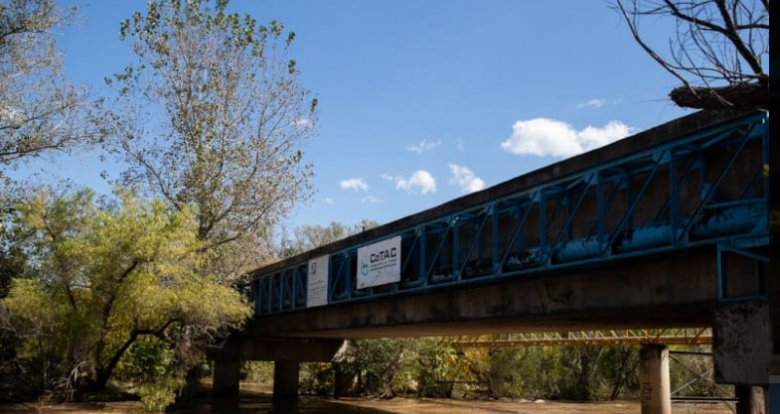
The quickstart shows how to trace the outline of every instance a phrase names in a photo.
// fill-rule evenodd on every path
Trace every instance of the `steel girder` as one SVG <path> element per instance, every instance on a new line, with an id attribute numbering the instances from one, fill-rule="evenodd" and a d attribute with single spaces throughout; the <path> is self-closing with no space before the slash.
<path id="1" fill-rule="evenodd" d="M 543 277 L 644 260 L 706 247 L 717 249 L 721 300 L 764 298 L 762 275 L 757 271 L 754 291 L 734 297 L 728 296 L 723 258 L 726 252 L 753 259 L 759 263 L 767 262 L 768 230 L 767 223 L 768 177 L 765 171 L 769 155 L 769 113 L 759 113 L 671 140 L 649 149 L 617 158 L 516 193 L 461 211 L 456 211 L 391 234 L 329 254 L 328 304 L 333 304 L 377 298 L 522 277 Z M 257 315 L 295 310 L 307 307 L 307 261 L 302 261 L 283 270 L 262 276 L 252 281 L 249 292 Z M 402 239 L 401 282 L 365 289 L 357 289 L 357 248 L 396 236 Z"/>

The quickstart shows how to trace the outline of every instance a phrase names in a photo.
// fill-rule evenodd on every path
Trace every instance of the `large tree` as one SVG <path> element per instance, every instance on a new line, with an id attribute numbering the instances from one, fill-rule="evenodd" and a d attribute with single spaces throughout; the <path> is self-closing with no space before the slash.
<path id="1" fill-rule="evenodd" d="M 190 204 L 195 205 L 199 239 L 205 242 L 205 248 L 220 251 L 209 267 L 226 279 L 233 279 L 252 266 L 257 266 L 263 252 L 255 250 L 277 222 L 288 213 L 294 204 L 309 196 L 312 167 L 304 162 L 301 147 L 315 132 L 317 101 L 301 86 L 295 60 L 288 58 L 289 48 L 295 36 L 276 20 L 261 26 L 250 16 L 227 12 L 228 1 L 188 0 L 151 0 L 145 15 L 137 12 L 121 25 L 121 37 L 130 41 L 138 62 L 112 78 L 108 83 L 117 85 L 120 97 L 112 119 L 115 149 L 126 155 L 129 166 L 123 177 L 125 184 L 140 185 L 151 194 L 164 198 L 177 209 Z"/>
<path id="2" fill-rule="evenodd" d="M 161 201 L 141 202 L 128 193 L 119 193 L 120 201 L 110 204 L 96 202 L 91 192 L 82 191 L 66 197 L 54 197 L 43 191 L 20 205 L 15 227 L 23 234 L 35 265 L 27 279 L 16 279 L 8 296 L 0 301 L 0 328 L 23 340 L 20 355 L 56 362 L 75 370 L 73 377 L 80 378 L 82 372 L 92 389 L 103 389 L 128 351 L 140 338 L 149 337 L 165 343 L 183 359 L 195 352 L 194 341 L 210 337 L 226 326 L 238 328 L 249 314 L 249 307 L 238 291 L 222 285 L 199 271 L 203 255 L 197 235 L 197 224 L 191 210 L 183 205 L 181 211 L 173 212 Z"/>
<path id="3" fill-rule="evenodd" d="M 98 131 L 84 122 L 88 104 L 86 92 L 69 83 L 62 73 L 62 57 L 57 47 L 54 30 L 70 22 L 76 10 L 57 7 L 52 0 L 0 0 L 0 168 L 4 168 L 14 161 L 54 150 L 68 150 L 74 146 L 90 143 L 99 137 Z"/>
<path id="4" fill-rule="evenodd" d="M 616 0 L 618 9 L 626 20 L 635 39 L 647 54 L 672 75 L 678 79 L 682 85 L 672 90 L 669 95 L 673 102 L 682 107 L 706 109 L 720 109 L 724 108 L 743 109 L 769 108 L 769 0 Z M 656 25 L 666 19 L 671 19 L 676 26 L 676 32 L 670 34 L 667 45 L 653 45 L 650 38 L 642 35 L 641 26 L 643 21 Z"/>

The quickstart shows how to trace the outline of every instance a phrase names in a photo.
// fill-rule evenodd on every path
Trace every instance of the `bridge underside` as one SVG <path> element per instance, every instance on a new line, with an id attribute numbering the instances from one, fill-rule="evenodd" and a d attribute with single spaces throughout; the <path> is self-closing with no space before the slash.
<path id="1" fill-rule="evenodd" d="M 473 335 L 505 333 L 513 333 L 582 330 L 596 330 L 673 327 L 685 328 L 710 326 L 714 314 L 711 303 L 681 305 L 659 311 L 652 307 L 627 309 L 618 314 L 613 309 L 592 310 L 576 315 L 561 313 L 540 314 L 533 317 L 522 317 L 452 322 L 424 323 L 413 325 L 402 325 L 326 330 L 289 334 L 285 336 L 305 338 L 331 338 L 346 339 L 438 336 Z M 262 320 L 253 322 L 261 324 L 266 322 Z"/>
<path id="2" fill-rule="evenodd" d="M 603 329 L 712 326 L 717 296 L 717 265 L 715 251 L 700 251 L 681 256 L 628 264 L 608 269 L 595 269 L 554 277 L 530 279 L 517 278 L 500 284 L 470 286 L 467 290 L 455 288 L 416 295 L 352 303 L 256 317 L 242 334 L 249 337 L 365 338 L 374 337 L 400 337 Z"/>

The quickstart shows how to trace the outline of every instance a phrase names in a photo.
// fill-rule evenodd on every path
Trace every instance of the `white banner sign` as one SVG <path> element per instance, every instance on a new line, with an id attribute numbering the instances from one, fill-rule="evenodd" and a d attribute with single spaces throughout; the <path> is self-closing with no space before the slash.
<path id="1" fill-rule="evenodd" d="M 399 236 L 386 240 L 370 245 L 358 249 L 357 256 L 358 263 L 357 278 L 357 287 L 360 289 L 368 287 L 392 283 L 400 281 L 401 271 L 401 237 Z"/>
<path id="2" fill-rule="evenodd" d="M 312 307 L 326 305 L 328 302 L 328 266 L 329 256 L 326 255 L 310 260 L 308 264 L 308 279 L 307 302 L 307 307 Z"/>

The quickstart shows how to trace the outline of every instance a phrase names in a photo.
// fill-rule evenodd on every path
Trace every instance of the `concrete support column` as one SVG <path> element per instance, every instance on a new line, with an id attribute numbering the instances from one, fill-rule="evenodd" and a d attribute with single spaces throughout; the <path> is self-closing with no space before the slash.
<path id="1" fill-rule="evenodd" d="M 215 360 L 215 364 L 212 390 L 212 394 L 216 397 L 238 396 L 239 392 L 240 368 L 241 364 L 238 359 L 222 359 L 220 360 Z"/>
<path id="2" fill-rule="evenodd" d="M 735 395 L 738 400 L 736 407 L 736 414 L 760 414 L 759 406 L 756 387 L 748 385 L 735 385 Z"/>
<path id="3" fill-rule="evenodd" d="M 640 351 L 640 376 L 641 398 L 641 414 L 671 414 L 671 399 L 670 382 L 669 359 L 669 352 L 666 346 L 662 345 L 643 345 Z"/>
<path id="4" fill-rule="evenodd" d="M 274 399 L 294 399 L 298 397 L 299 375 L 300 361 L 274 361 L 274 373 L 273 396 Z"/>

